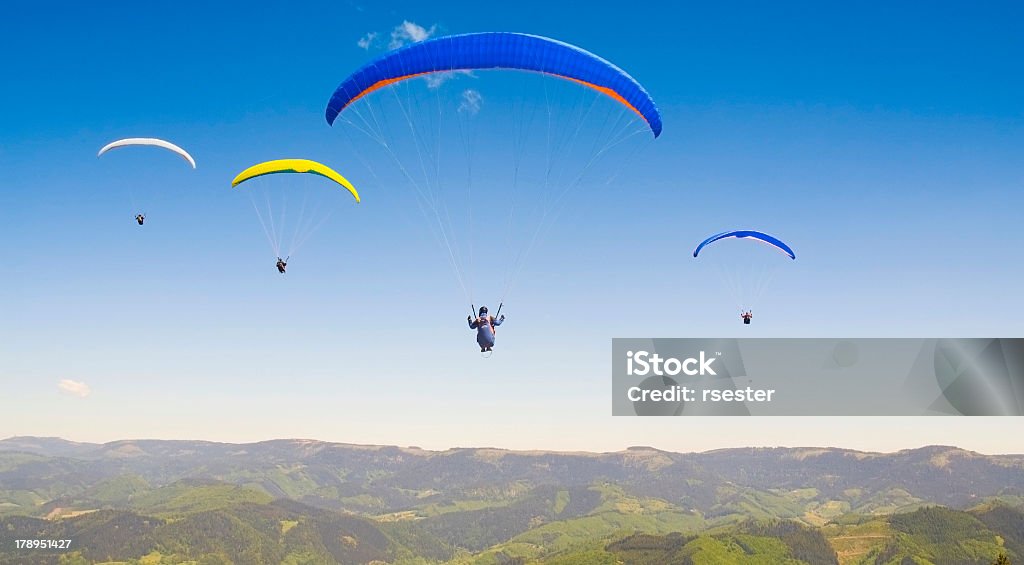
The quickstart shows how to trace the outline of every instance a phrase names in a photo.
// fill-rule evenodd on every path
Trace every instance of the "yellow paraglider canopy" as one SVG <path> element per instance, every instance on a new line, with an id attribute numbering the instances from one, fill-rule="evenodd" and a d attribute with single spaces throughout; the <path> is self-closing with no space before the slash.
<path id="1" fill-rule="evenodd" d="M 234 187 L 250 179 L 264 175 L 282 173 L 311 173 L 325 177 L 344 187 L 353 195 L 357 202 L 360 202 L 360 195 L 348 180 L 332 169 L 320 163 L 311 160 L 301 159 L 281 159 L 269 161 L 252 166 L 244 170 L 233 179 L 232 186 Z"/>

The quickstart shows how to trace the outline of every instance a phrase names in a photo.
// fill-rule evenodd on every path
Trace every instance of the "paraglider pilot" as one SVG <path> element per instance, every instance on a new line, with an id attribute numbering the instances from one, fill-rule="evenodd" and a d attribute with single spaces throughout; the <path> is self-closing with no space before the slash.
<path id="1" fill-rule="evenodd" d="M 749 311 L 743 312 L 741 315 L 742 320 L 743 318 L 743 323 L 748 325 L 751 323 L 752 315 L 752 311 L 747 310 Z"/>
<path id="2" fill-rule="evenodd" d="M 481 352 L 490 352 L 495 343 L 496 327 L 501 325 L 505 319 L 504 315 L 497 319 L 492 316 L 488 315 L 488 309 L 483 305 L 479 310 L 479 315 L 475 319 L 471 316 L 466 317 L 470 327 L 468 328 L 477 330 L 477 342 L 481 349 Z"/>
<path id="3" fill-rule="evenodd" d="M 276 266 L 278 270 L 281 274 L 286 274 L 287 261 L 278 257 L 277 259 Z"/>
<path id="4" fill-rule="evenodd" d="M 144 225 L 145 218 L 145 214 L 138 214 L 135 218 L 137 222 L 140 226 Z"/>

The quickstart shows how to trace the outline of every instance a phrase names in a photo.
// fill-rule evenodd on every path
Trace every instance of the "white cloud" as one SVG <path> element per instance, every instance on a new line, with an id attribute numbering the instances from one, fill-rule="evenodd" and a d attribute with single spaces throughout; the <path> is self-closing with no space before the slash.
<path id="1" fill-rule="evenodd" d="M 426 75 L 423 77 L 429 89 L 436 89 L 449 80 L 456 78 L 459 75 L 474 77 L 475 76 L 471 70 L 453 70 L 434 73 Z"/>
<path id="2" fill-rule="evenodd" d="M 378 34 L 377 32 L 369 32 L 362 38 L 358 40 L 357 45 L 361 48 L 368 51 L 370 47 L 374 45 Z"/>
<path id="3" fill-rule="evenodd" d="M 396 49 L 410 43 L 414 43 L 424 41 L 433 35 L 436 31 L 436 25 L 432 26 L 428 29 L 413 22 L 406 20 L 402 23 L 394 28 L 391 33 L 391 40 L 389 44 L 389 49 Z"/>
<path id="4" fill-rule="evenodd" d="M 91 392 L 90 387 L 85 383 L 63 378 L 58 384 L 58 388 L 63 392 L 83 398 L 87 397 Z"/>
<path id="5" fill-rule="evenodd" d="M 462 95 L 462 101 L 459 106 L 458 111 L 470 114 L 471 115 L 475 115 L 480 111 L 482 103 L 482 95 L 477 91 L 470 89 L 466 89 Z"/>

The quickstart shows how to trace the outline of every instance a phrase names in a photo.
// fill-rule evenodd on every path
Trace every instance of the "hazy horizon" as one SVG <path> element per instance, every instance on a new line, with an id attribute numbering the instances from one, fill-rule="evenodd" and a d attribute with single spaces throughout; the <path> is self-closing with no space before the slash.
<path id="1" fill-rule="evenodd" d="M 195 441 L 230 444 L 250 444 L 271 441 L 311 441 L 366 446 L 416 447 L 429 451 L 442 451 L 461 448 L 489 448 L 516 451 L 614 453 L 632 447 L 647 447 L 679 453 L 698 453 L 723 449 L 764 448 L 820 448 L 841 449 L 873 453 L 891 453 L 933 446 L 953 447 L 987 455 L 1024 455 L 1024 445 L 998 433 L 1019 424 L 1017 418 L 1007 417 L 773 417 L 726 417 L 654 418 L 617 418 L 636 422 L 661 421 L 686 423 L 692 420 L 691 428 L 700 427 L 700 422 L 737 421 L 748 425 L 728 426 L 717 433 L 729 436 L 730 440 L 716 444 L 706 441 L 678 442 L 639 441 L 643 438 L 633 432 L 619 435 L 638 439 L 632 442 L 622 437 L 594 443 L 564 442 L 555 447 L 541 446 L 527 438 L 500 443 L 483 441 L 441 444 L 421 436 L 424 441 L 409 439 L 387 439 L 378 435 L 344 438 L 326 438 L 300 434 L 286 436 L 269 434 L 263 437 L 171 437 L 155 435 L 132 437 L 70 437 L 66 434 L 15 433 L 0 439 L 30 438 L 53 439 L 98 445 L 122 441 Z M 860 424 L 859 428 L 846 431 L 847 442 L 778 441 L 744 442 L 742 438 L 754 428 L 760 429 L 763 437 L 784 438 L 794 434 L 809 438 L 833 435 L 836 428 L 822 424 L 831 420 L 849 420 L 849 424 Z M 927 420 L 956 420 L 958 424 L 941 426 L 914 434 L 912 439 L 878 441 L 876 435 L 891 429 L 900 422 Z M 814 422 L 816 427 L 824 428 L 811 433 L 799 424 L 801 420 Z M 754 425 L 759 420 L 784 420 L 787 425 Z"/>

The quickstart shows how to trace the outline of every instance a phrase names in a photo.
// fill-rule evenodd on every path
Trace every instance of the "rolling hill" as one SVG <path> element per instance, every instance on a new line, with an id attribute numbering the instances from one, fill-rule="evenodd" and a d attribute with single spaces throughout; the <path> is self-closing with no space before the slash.
<path id="1" fill-rule="evenodd" d="M 279 440 L 249 444 L 151 440 L 85 444 L 50 438 L 12 438 L 0 441 L 0 565 L 30 558 L 49 562 L 210 563 L 695 563 L 825 563 L 832 564 L 986 563 L 1000 553 L 1024 559 L 1024 455 L 987 456 L 951 447 L 929 447 L 886 454 L 819 448 L 737 449 L 681 454 L 641 446 L 614 453 L 519 452 L 485 448 L 437 452 L 413 448 L 351 445 L 304 440 Z M 72 551 L 11 550 L 14 539 L 73 539 Z"/>

